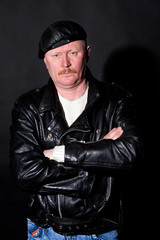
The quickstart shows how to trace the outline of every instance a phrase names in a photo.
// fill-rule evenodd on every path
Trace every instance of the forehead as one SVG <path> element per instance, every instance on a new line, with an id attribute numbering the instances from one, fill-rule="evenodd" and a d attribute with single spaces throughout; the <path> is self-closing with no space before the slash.
<path id="1" fill-rule="evenodd" d="M 48 53 L 63 52 L 69 51 L 73 49 L 75 49 L 79 50 L 84 49 L 84 41 L 80 40 L 77 40 L 69 43 L 56 48 L 48 51 L 46 54 Z"/>

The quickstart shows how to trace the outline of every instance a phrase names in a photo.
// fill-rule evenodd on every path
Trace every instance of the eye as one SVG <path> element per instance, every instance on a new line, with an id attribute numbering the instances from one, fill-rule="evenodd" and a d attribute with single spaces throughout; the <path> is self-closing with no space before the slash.
<path id="1" fill-rule="evenodd" d="M 53 59 L 58 60 L 60 59 L 62 54 L 58 52 L 56 52 L 52 54 Z"/>
<path id="2" fill-rule="evenodd" d="M 72 56 L 76 56 L 77 54 L 77 52 L 75 51 L 71 51 L 70 54 Z"/>
<path id="3" fill-rule="evenodd" d="M 53 56 L 54 58 L 58 58 L 59 56 L 59 54 L 54 54 Z"/>

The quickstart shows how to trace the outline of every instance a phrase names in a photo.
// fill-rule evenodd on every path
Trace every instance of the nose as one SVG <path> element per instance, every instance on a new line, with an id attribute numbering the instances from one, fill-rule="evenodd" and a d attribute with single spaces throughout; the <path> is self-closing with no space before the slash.
<path id="1" fill-rule="evenodd" d="M 62 66 L 63 68 L 67 68 L 71 66 L 71 63 L 69 58 L 67 54 L 65 55 L 63 55 L 62 62 Z"/>

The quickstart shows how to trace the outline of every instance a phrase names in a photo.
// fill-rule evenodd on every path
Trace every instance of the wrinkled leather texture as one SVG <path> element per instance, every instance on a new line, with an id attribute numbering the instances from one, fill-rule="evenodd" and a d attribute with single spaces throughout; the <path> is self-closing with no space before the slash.
<path id="1" fill-rule="evenodd" d="M 96 219 L 91 228 L 87 228 L 81 233 L 89 233 L 96 232 L 104 226 L 105 232 L 107 229 L 114 229 L 118 227 L 120 223 L 119 215 L 120 207 L 120 180 L 123 175 L 135 166 L 136 159 L 141 158 L 142 146 L 136 130 L 133 97 L 126 91 L 114 84 L 111 85 L 97 81 L 91 77 L 88 77 L 89 85 L 89 93 L 88 102 L 85 110 L 75 122 L 69 128 L 64 118 L 62 109 L 53 83 L 50 79 L 48 84 L 42 88 L 34 90 L 20 97 L 15 104 L 12 114 L 11 139 L 11 171 L 16 184 L 22 189 L 26 191 L 30 194 L 30 202 L 29 206 L 28 217 L 38 225 L 43 227 L 54 226 L 56 218 L 65 219 L 70 219 L 70 225 L 74 224 L 76 220 L 86 221 L 88 219 Z M 53 160 L 50 160 L 43 155 L 43 151 L 54 147 L 61 144 L 65 144 L 65 163 L 59 163 Z M 103 138 L 111 129 L 118 126 L 122 127 L 124 131 L 123 135 L 115 141 L 104 139 Z M 74 230 L 68 227 L 68 234 L 75 234 L 81 230 Z M 63 233 L 62 225 L 58 232 Z M 101 227 L 97 223 L 101 222 Z"/>
<path id="2" fill-rule="evenodd" d="M 44 58 L 45 53 L 50 50 L 61 46 L 77 40 L 81 40 L 86 41 L 87 35 L 84 29 L 78 24 L 74 22 L 70 21 L 60 21 L 52 24 L 44 31 L 41 37 L 39 44 L 39 58 Z"/>

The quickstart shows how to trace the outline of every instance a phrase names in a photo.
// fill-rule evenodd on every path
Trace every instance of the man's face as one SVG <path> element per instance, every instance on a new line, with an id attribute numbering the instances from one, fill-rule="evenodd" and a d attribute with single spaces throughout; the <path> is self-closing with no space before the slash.
<path id="1" fill-rule="evenodd" d="M 86 47 L 84 41 L 78 40 L 56 48 L 49 51 L 45 54 L 44 63 L 45 61 L 46 66 L 51 77 L 57 88 L 69 89 L 74 87 L 80 83 L 84 80 L 85 68 L 86 70 L 87 57 L 89 57 L 90 53 L 90 46 Z"/>

